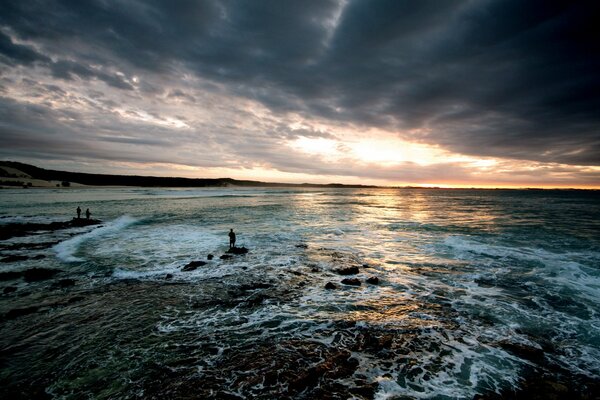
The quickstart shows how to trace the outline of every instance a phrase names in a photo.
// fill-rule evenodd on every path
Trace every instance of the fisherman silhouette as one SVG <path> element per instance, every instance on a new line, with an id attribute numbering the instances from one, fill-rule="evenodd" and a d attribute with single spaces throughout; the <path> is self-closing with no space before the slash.
<path id="1" fill-rule="evenodd" d="M 230 245 L 229 243 L 230 248 L 235 248 L 236 236 L 236 235 L 233 230 L 234 229 L 230 229 L 229 235 L 230 241 Z"/>
<path id="2" fill-rule="evenodd" d="M 81 217 L 81 208 L 78 206 L 76 210 L 77 214 L 77 219 L 80 219 Z"/>
<path id="3" fill-rule="evenodd" d="M 86 219 L 88 219 L 89 221 L 91 214 L 91 213 L 89 209 L 90 208 L 86 209 Z"/>

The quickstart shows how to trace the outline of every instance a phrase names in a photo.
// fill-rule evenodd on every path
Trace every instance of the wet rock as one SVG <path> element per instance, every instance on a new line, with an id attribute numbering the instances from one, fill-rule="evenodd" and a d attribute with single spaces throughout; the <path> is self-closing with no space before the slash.
<path id="1" fill-rule="evenodd" d="M 17 289 L 16 287 L 12 286 L 7 286 L 9 287 L 5 287 L 3 291 L 4 294 L 7 294 L 15 292 Z"/>
<path id="2" fill-rule="evenodd" d="M 325 289 L 332 290 L 337 289 L 337 287 L 334 283 L 330 282 L 329 282 L 325 285 Z"/>
<path id="3" fill-rule="evenodd" d="M 170 274 L 166 274 L 164 278 L 165 280 L 169 280 L 173 279 L 173 274 L 172 274 L 168 273 Z"/>
<path id="4" fill-rule="evenodd" d="M 208 260 L 212 260 L 214 257 L 214 255 L 212 254 L 208 254 L 207 257 Z"/>
<path id="5" fill-rule="evenodd" d="M 24 255 L 9 255 L 0 259 L 0 262 L 4 263 L 8 263 L 15 262 L 24 261 L 29 259 L 29 257 Z"/>
<path id="6" fill-rule="evenodd" d="M 359 268 L 356 266 L 351 266 L 353 267 L 348 267 L 344 268 L 336 269 L 333 271 L 340 275 L 354 275 L 359 273 Z"/>
<path id="7" fill-rule="evenodd" d="M 544 351 L 541 349 L 519 343 L 515 343 L 504 341 L 498 343 L 503 349 L 512 354 L 522 359 L 534 362 L 539 364 L 544 361 Z"/>
<path id="8" fill-rule="evenodd" d="M 320 272 L 321 271 L 318 267 L 314 266 L 311 268 L 311 272 L 316 273 Z"/>
<path id="9" fill-rule="evenodd" d="M 296 248 L 307 249 L 308 247 L 308 245 L 303 243 L 295 245 Z"/>
<path id="10" fill-rule="evenodd" d="M 55 275 L 63 271 L 62 270 L 43 268 L 31 268 L 23 272 L 23 276 L 26 282 L 32 282 L 50 279 Z"/>
<path id="11" fill-rule="evenodd" d="M 368 264 L 363 264 L 362 267 L 365 268 L 373 268 Z"/>
<path id="12" fill-rule="evenodd" d="M 369 277 L 366 281 L 367 283 L 375 285 L 379 284 L 379 278 L 377 277 Z"/>
<path id="13" fill-rule="evenodd" d="M 393 346 L 394 335 L 390 334 L 366 331 L 365 333 L 357 337 L 357 341 L 353 349 L 357 351 L 365 351 L 377 353 L 385 350 L 389 350 Z"/>
<path id="14" fill-rule="evenodd" d="M 353 358 L 349 351 L 340 351 L 324 361 L 300 373 L 297 378 L 289 382 L 289 389 L 295 392 L 301 392 L 309 388 L 315 387 L 324 378 L 335 380 L 345 378 L 351 376 L 358 367 L 359 363 L 357 359 Z"/>
<path id="15" fill-rule="evenodd" d="M 351 388 L 350 393 L 363 398 L 370 399 L 374 398 L 375 394 L 380 386 L 378 382 L 367 383 L 366 381 L 359 380 L 356 381 L 357 387 Z"/>
<path id="16" fill-rule="evenodd" d="M 224 254 L 220 256 L 220 259 L 225 260 L 231 259 L 233 256 L 229 254 Z"/>
<path id="17" fill-rule="evenodd" d="M 195 270 L 199 267 L 206 265 L 206 262 L 202 261 L 192 261 L 183 267 L 182 271 L 186 272 Z"/>
<path id="18" fill-rule="evenodd" d="M 23 276 L 23 272 L 13 271 L 8 271 L 6 272 L 0 272 L 0 281 L 16 280 Z"/>
<path id="19" fill-rule="evenodd" d="M 270 299 L 271 297 L 265 294 L 261 293 L 255 293 L 245 300 L 244 304 L 248 307 L 254 307 L 259 306 L 263 304 L 265 300 Z"/>
<path id="20" fill-rule="evenodd" d="M 24 250 L 22 249 L 32 250 L 45 249 L 53 246 L 59 243 L 59 241 L 52 241 L 50 242 L 37 242 L 33 243 L 29 242 L 21 243 L 16 243 L 8 245 L 3 245 L 2 248 L 6 250 Z"/>
<path id="21" fill-rule="evenodd" d="M 9 320 L 14 319 L 19 317 L 37 312 L 40 308 L 37 306 L 33 306 L 29 307 L 21 308 L 16 308 L 9 311 L 4 315 L 4 319 Z"/>
<path id="22" fill-rule="evenodd" d="M 0 226 L 0 241 L 14 237 L 26 236 L 41 231 L 53 231 L 70 228 L 97 225 L 101 223 L 101 220 L 91 219 L 81 219 L 73 218 L 71 221 L 46 223 L 18 223 L 8 224 Z"/>
<path id="23" fill-rule="evenodd" d="M 268 283 L 260 282 L 255 282 L 257 283 L 244 284 L 239 286 L 239 290 L 242 291 L 250 291 L 260 289 L 265 289 L 270 288 L 274 285 Z"/>
<path id="24" fill-rule="evenodd" d="M 215 398 L 215 399 L 224 400 L 243 400 L 246 398 L 237 395 L 233 393 L 224 391 L 220 391 L 216 393 Z"/>
<path id="25" fill-rule="evenodd" d="M 361 282 L 359 279 L 355 278 L 346 278 L 342 280 L 341 283 L 345 285 L 357 286 L 361 286 Z"/>
<path id="26" fill-rule="evenodd" d="M 76 282 L 75 280 L 66 278 L 68 279 L 62 279 L 58 281 L 53 284 L 53 287 L 58 288 L 65 288 L 74 286 Z"/>
<path id="27" fill-rule="evenodd" d="M 233 247 L 226 251 L 230 254 L 240 255 L 248 253 L 249 250 L 247 248 L 243 247 Z"/>

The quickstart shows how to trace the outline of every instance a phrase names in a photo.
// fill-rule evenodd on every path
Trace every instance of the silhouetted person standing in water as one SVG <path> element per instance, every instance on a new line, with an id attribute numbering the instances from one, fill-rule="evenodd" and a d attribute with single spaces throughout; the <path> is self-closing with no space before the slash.
<path id="1" fill-rule="evenodd" d="M 90 208 L 86 209 L 86 219 L 87 219 L 89 220 L 91 215 L 91 211 L 90 213 L 89 209 Z"/>
<path id="2" fill-rule="evenodd" d="M 77 214 L 77 219 L 80 219 L 81 217 L 81 208 L 78 206 L 76 210 Z"/>
<path id="3" fill-rule="evenodd" d="M 230 241 L 230 248 L 234 248 L 235 246 L 236 239 L 236 235 L 233 230 L 234 229 L 230 229 L 229 235 Z"/>

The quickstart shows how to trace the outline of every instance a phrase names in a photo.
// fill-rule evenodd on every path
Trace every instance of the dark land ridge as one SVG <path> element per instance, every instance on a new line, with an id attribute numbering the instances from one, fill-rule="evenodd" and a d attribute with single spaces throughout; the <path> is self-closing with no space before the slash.
<path id="1" fill-rule="evenodd" d="M 318 184 L 304 183 L 300 184 L 284 183 L 278 183 L 244 180 L 238 180 L 230 178 L 217 178 L 213 179 L 203 178 L 164 177 L 150 176 L 124 175 L 95 174 L 44 169 L 31 165 L 18 162 L 8 161 L 0 161 L 0 168 L 3 166 L 13 168 L 28 174 L 31 178 L 49 181 L 58 181 L 78 183 L 83 185 L 106 186 L 129 186 L 152 187 L 225 187 L 230 186 L 253 187 L 323 187 L 374 188 L 379 187 L 370 185 L 346 185 L 337 183 L 325 184 Z"/>

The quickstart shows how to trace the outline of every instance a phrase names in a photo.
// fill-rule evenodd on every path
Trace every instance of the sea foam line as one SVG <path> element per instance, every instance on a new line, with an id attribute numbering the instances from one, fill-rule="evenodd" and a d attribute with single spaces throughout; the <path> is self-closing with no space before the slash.
<path id="1" fill-rule="evenodd" d="M 81 245 L 89 240 L 111 233 L 119 231 L 129 226 L 138 221 L 137 219 L 124 215 L 106 224 L 91 231 L 74 237 L 59 243 L 53 247 L 59 259 L 65 262 L 80 262 L 85 260 L 74 255 L 77 252 Z"/>

